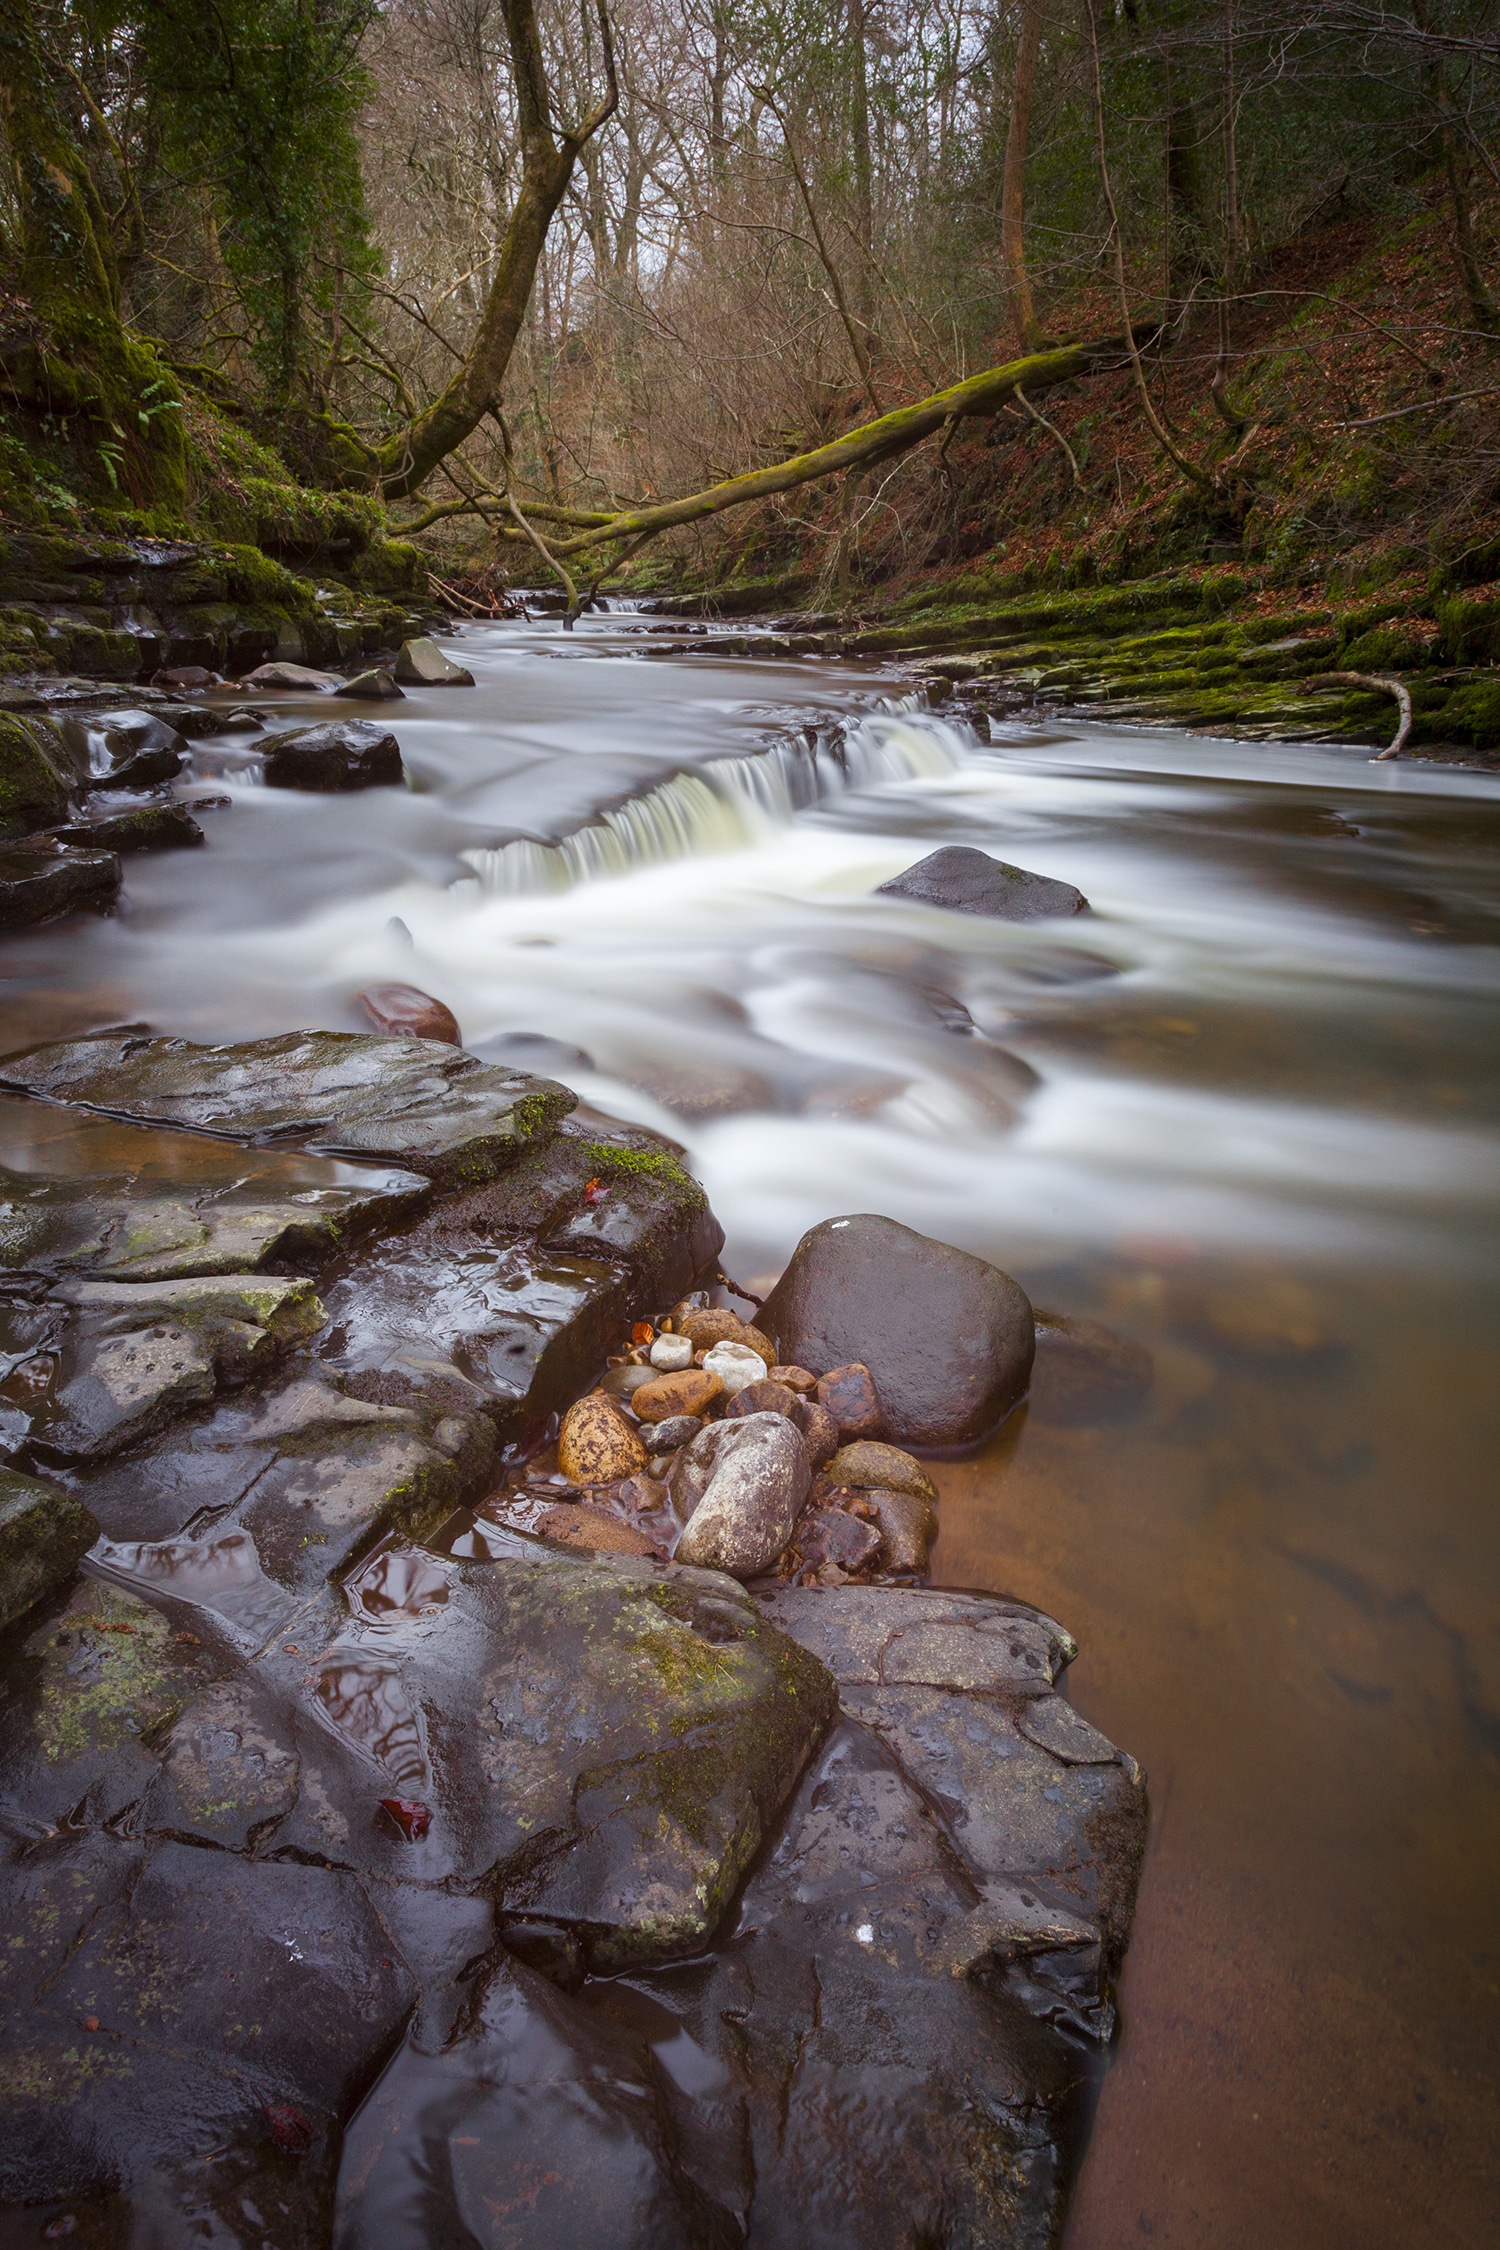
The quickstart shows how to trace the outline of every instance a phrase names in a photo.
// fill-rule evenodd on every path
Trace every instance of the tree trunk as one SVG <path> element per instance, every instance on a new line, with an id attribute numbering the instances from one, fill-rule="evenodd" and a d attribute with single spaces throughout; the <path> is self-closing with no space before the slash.
<path id="1" fill-rule="evenodd" d="M 1000 229 L 1002 255 L 1017 339 L 1024 350 L 1038 349 L 1039 338 L 1024 250 L 1024 191 L 1030 120 L 1041 27 L 1039 0 L 1022 0 L 1019 36 L 1004 157 Z"/>
<path id="2" fill-rule="evenodd" d="M 0 112 L 9 153 L 18 218 L 19 280 L 45 332 L 45 341 L 10 347 L 4 373 L 20 401 L 63 417 L 81 416 L 92 438 L 92 468 L 116 493 L 138 504 L 182 505 L 186 486 L 178 388 L 152 350 L 126 332 L 121 316 L 119 272 L 104 208 L 87 165 L 57 106 L 30 0 L 9 0 L 0 20 Z"/>
<path id="3" fill-rule="evenodd" d="M 501 0 L 515 81 L 522 154 L 522 176 L 478 332 L 462 365 L 441 395 L 406 427 L 378 447 L 366 446 L 347 425 L 328 425 L 327 436 L 337 477 L 346 484 L 372 484 L 387 500 L 409 496 L 470 435 L 493 405 L 498 407 L 513 351 L 527 312 L 550 224 L 567 188 L 581 149 L 613 112 L 618 98 L 612 38 L 601 0 L 600 14 L 607 82 L 606 95 L 578 125 L 558 132 L 552 121 L 552 103 L 534 0 Z"/>

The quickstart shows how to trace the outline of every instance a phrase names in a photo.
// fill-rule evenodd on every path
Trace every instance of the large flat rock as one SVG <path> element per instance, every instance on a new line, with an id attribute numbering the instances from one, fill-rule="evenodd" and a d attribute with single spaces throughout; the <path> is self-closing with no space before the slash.
<path id="1" fill-rule="evenodd" d="M 248 1143 L 294 1141 L 322 1153 L 401 1165 L 442 1183 L 478 1182 L 502 1170 L 533 1138 L 547 1138 L 576 1102 L 572 1093 L 551 1081 L 503 1070 L 431 1042 L 308 1030 L 236 1045 L 206 1046 L 131 1031 L 60 1043 L 0 1061 L 0 1085 L 114 1115 L 224 1136 Z"/>

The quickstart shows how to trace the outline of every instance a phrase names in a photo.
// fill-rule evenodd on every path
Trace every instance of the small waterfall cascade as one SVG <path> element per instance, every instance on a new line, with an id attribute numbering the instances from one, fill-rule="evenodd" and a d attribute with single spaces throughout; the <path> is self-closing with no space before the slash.
<path id="1" fill-rule="evenodd" d="M 977 746 L 972 729 L 921 708 L 915 695 L 853 719 L 779 736 L 762 751 L 707 761 L 658 785 L 551 845 L 521 838 L 498 847 L 467 849 L 461 856 L 489 895 L 517 897 L 560 891 L 675 860 L 735 851 L 763 842 L 802 811 L 849 791 L 953 774 Z"/>

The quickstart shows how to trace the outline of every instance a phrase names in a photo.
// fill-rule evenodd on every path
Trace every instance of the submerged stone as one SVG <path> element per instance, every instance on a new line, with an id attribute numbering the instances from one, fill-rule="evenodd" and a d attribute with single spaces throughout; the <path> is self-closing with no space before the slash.
<path id="1" fill-rule="evenodd" d="M 268 786 L 316 792 L 343 792 L 378 786 L 398 786 L 404 781 L 404 769 L 396 736 L 372 722 L 342 719 L 274 736 L 265 750 L 265 776 Z"/>

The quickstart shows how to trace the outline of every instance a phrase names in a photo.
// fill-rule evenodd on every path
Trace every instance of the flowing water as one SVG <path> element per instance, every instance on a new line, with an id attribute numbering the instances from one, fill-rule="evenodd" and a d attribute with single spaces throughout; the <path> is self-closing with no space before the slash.
<path id="1" fill-rule="evenodd" d="M 205 852 L 130 860 L 124 914 L 8 938 L 0 959 L 4 1045 L 128 1019 L 199 1039 L 362 1024 L 351 999 L 363 984 L 400 979 L 446 1001 L 478 1054 L 524 1062 L 685 1141 L 728 1232 L 727 1269 L 742 1279 L 776 1272 L 804 1226 L 837 1210 L 879 1210 L 1003 1263 L 1045 1307 L 1102 1316 L 1155 1353 L 1156 1387 L 1134 1421 L 1054 1427 L 1022 1412 L 977 1462 L 945 1465 L 937 1576 L 1033 1600 L 1077 1631 L 1073 1700 L 1148 1768 L 1154 1828 L 1116 2050 L 1073 2209 L 1069 2250 L 1335 2250 L 1478 2244 L 1496 2238 L 1500 2054 L 1500 1511 L 1496 1498 L 1500 779 L 1325 747 L 1262 747 L 1053 721 L 997 721 L 991 740 L 870 670 L 684 656 L 681 634 L 618 611 L 566 637 L 548 622 L 469 630 L 456 644 L 479 689 L 417 693 L 393 713 L 413 788 L 320 799 L 264 789 L 236 737 L 198 745 L 191 795 L 222 793 Z M 1006 926 L 871 895 L 937 844 L 958 840 L 1078 884 L 1095 908 L 1076 922 Z M 423 1747 L 369 1667 L 326 1682 L 327 1721 L 395 1744 L 403 1785 Z"/>

